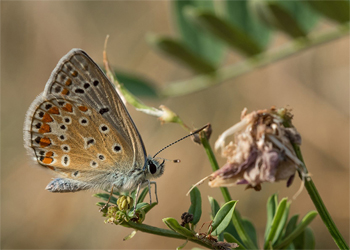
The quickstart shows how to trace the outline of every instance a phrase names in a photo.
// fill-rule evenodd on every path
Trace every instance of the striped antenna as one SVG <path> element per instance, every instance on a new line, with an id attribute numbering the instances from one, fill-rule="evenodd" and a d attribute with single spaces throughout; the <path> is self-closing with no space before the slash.
<path id="1" fill-rule="evenodd" d="M 155 156 L 156 156 L 161 152 L 171 146 L 183 140 L 184 139 L 186 139 L 188 137 L 198 133 L 209 126 L 209 124 L 205 125 L 205 126 L 201 128 L 196 130 L 197 131 L 192 132 L 189 134 L 177 140 L 172 143 L 171 143 L 160 150 L 152 157 L 155 158 Z"/>

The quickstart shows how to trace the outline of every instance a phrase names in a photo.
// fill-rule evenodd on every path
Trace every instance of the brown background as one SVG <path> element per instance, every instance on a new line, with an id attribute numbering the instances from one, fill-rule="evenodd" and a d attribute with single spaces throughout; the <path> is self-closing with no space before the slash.
<path id="1" fill-rule="evenodd" d="M 22 127 L 26 110 L 37 95 L 41 92 L 52 70 L 60 58 L 72 48 L 83 48 L 97 63 L 102 63 L 102 51 L 105 35 L 110 34 L 108 50 L 111 64 L 120 69 L 141 74 L 163 86 L 168 82 L 190 78 L 191 73 L 154 52 L 145 41 L 145 35 L 149 32 L 176 36 L 170 14 L 170 3 L 166 1 L 94 2 L 74 1 L 54 2 L 44 1 L 24 2 L 2 2 L 1 7 L 1 218 L 1 248 L 92 249 L 120 248 L 125 249 L 175 249 L 183 241 L 145 234 L 140 232 L 131 240 L 123 243 L 122 238 L 130 233 L 130 229 L 105 224 L 94 203 L 98 201 L 89 191 L 71 194 L 52 194 L 43 189 L 52 177 L 48 173 L 32 165 L 22 145 Z M 199 127 L 210 121 L 213 127 L 212 145 L 219 134 L 239 120 L 241 110 L 246 106 L 249 111 L 267 108 L 273 105 L 280 107 L 290 106 L 295 116 L 294 123 L 303 137 L 302 149 L 307 166 L 324 201 L 344 237 L 349 241 L 349 38 L 346 37 L 318 47 L 201 92 L 181 97 L 159 100 L 142 99 L 148 104 L 155 107 L 164 104 L 179 114 L 187 124 Z M 170 217 L 180 219 L 180 214 L 189 208 L 189 198 L 184 195 L 191 185 L 212 171 L 202 148 L 188 140 L 175 145 L 161 155 L 167 158 L 181 158 L 182 164 L 167 164 L 165 173 L 158 181 L 158 194 L 160 202 L 147 216 L 145 223 L 165 228 L 161 218 Z M 265 184 L 261 192 L 244 191 L 244 187 L 230 188 L 232 197 L 239 200 L 237 207 L 243 216 L 249 217 L 257 227 L 258 235 L 261 245 L 266 221 L 266 200 L 273 193 L 277 192 L 280 198 L 293 196 L 300 186 L 300 180 L 296 180 L 293 186 L 287 189 L 285 183 Z M 155 118 L 136 111 L 130 106 L 130 112 L 142 135 L 148 151 L 151 154 L 187 133 L 176 124 L 161 126 Z M 321 220 L 318 216 L 310 226 L 314 229 L 318 249 L 332 249 L 336 247 Z M 209 207 L 207 196 L 214 196 L 221 204 L 223 200 L 219 189 L 211 189 L 205 184 L 200 187 L 203 200 L 203 217 L 200 224 L 209 221 Z M 291 214 L 297 213 L 303 216 L 314 207 L 305 189 L 291 207 Z M 279 34 L 274 38 L 272 47 L 289 41 L 284 35 Z M 228 52 L 228 62 L 232 63 L 242 59 L 233 52 Z M 324 22 L 317 27 L 318 32 L 332 27 L 332 22 Z M 220 166 L 226 162 L 217 153 Z M 186 248 L 192 248 L 194 244 L 188 244 Z"/>

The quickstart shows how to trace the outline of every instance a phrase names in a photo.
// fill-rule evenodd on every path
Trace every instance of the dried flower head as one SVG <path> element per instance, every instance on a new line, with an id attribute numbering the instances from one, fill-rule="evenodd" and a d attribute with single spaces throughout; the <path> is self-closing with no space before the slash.
<path id="1" fill-rule="evenodd" d="M 211 187 L 234 186 L 240 184 L 246 184 L 248 188 L 261 189 L 261 183 L 266 182 L 275 182 L 281 180 L 287 180 L 287 186 L 290 186 L 294 177 L 296 171 L 301 163 L 296 156 L 291 143 L 301 144 L 301 139 L 300 135 L 295 128 L 288 128 L 283 125 L 284 122 L 290 122 L 292 116 L 289 110 L 272 108 L 268 110 L 259 110 L 248 114 L 246 109 L 242 110 L 241 121 L 223 133 L 218 139 L 215 144 L 215 150 L 221 149 L 221 153 L 223 157 L 227 158 L 227 163 L 209 177 L 209 184 Z M 234 140 L 225 145 L 226 138 L 234 134 Z"/>

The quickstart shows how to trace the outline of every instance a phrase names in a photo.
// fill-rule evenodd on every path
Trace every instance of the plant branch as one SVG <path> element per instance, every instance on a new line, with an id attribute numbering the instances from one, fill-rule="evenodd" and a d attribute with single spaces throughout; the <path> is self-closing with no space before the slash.
<path id="1" fill-rule="evenodd" d="M 130 222 L 123 222 L 121 225 L 125 227 L 136 229 L 136 230 L 160 236 L 162 236 L 179 239 L 188 240 L 205 247 L 211 249 L 213 245 L 206 244 L 206 243 L 195 238 L 187 238 L 184 236 L 173 231 L 166 229 L 159 228 L 144 224 L 140 224 L 129 221 Z"/>
<path id="2" fill-rule="evenodd" d="M 201 142 L 206 152 L 210 162 L 213 172 L 217 171 L 219 168 L 217 161 L 206 136 L 205 133 L 201 133 Z M 220 189 L 224 198 L 225 202 L 228 202 L 232 200 L 232 199 L 228 190 L 226 187 L 220 187 Z"/>
<path id="3" fill-rule="evenodd" d="M 191 79 L 171 83 L 164 87 L 159 93 L 161 95 L 171 97 L 184 95 L 199 91 L 237 77 L 254 70 L 254 69 L 262 67 L 289 57 L 307 49 L 326 43 L 345 36 L 349 34 L 349 23 L 348 23 L 337 26 L 338 27 L 324 33 L 312 34 L 307 38 L 300 38 L 278 48 L 265 52 L 253 57 L 251 57 L 239 63 L 222 67 L 209 75 L 198 75 Z"/>
<path id="4" fill-rule="evenodd" d="M 314 204 L 319 214 L 339 249 L 349 249 L 349 247 L 343 237 L 340 233 L 328 211 L 320 195 L 319 194 L 317 189 L 310 176 L 305 177 L 305 181 L 304 185 L 308 192 L 310 197 Z M 304 168 L 307 174 L 307 171 L 299 146 L 295 145 L 293 145 L 295 151 L 299 160 L 303 162 Z"/>

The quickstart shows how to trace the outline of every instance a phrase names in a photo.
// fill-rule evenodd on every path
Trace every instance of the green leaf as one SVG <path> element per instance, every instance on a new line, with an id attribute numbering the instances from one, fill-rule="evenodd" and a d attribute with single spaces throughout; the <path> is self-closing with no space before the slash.
<path id="1" fill-rule="evenodd" d="M 277 243 L 274 247 L 274 249 L 280 249 L 285 247 L 292 243 L 292 242 L 298 235 L 302 233 L 305 229 L 312 221 L 316 216 L 318 214 L 316 211 L 312 211 L 308 213 L 296 227 L 289 235 L 286 235 L 286 236 L 281 242 Z"/>
<path id="2" fill-rule="evenodd" d="M 218 65 L 222 61 L 224 53 L 224 47 L 222 43 L 215 37 L 202 30 L 197 28 L 184 14 L 184 10 L 188 7 L 192 7 L 206 10 L 214 13 L 214 4 L 212 0 L 206 1 L 184 0 L 174 0 L 176 1 L 171 1 L 172 5 L 172 9 L 174 20 L 182 40 L 190 50 L 199 56 L 203 57 L 214 65 Z"/>
<path id="3" fill-rule="evenodd" d="M 97 202 L 96 205 L 100 207 L 106 206 L 104 205 L 107 203 L 104 202 Z"/>
<path id="4" fill-rule="evenodd" d="M 132 238 L 136 235 L 137 231 L 138 230 L 133 230 L 129 235 L 123 238 L 123 242 L 124 241 L 128 240 Z"/>
<path id="5" fill-rule="evenodd" d="M 188 238 L 190 238 L 194 237 L 194 233 L 186 228 L 181 226 L 176 219 L 170 217 L 168 218 L 164 218 L 163 221 L 169 228 L 175 232 L 176 232 Z"/>
<path id="6" fill-rule="evenodd" d="M 315 10 L 328 18 L 340 23 L 344 23 L 349 21 L 350 16 L 349 15 L 349 10 L 350 6 L 349 1 L 345 0 L 346 1 L 323 1 L 307 0 L 306 2 Z"/>
<path id="7" fill-rule="evenodd" d="M 188 241 L 187 239 L 183 244 L 176 248 L 176 250 L 181 250 L 182 249 L 187 245 Z"/>
<path id="8" fill-rule="evenodd" d="M 315 240 L 314 235 L 311 229 L 312 228 L 307 227 L 304 231 L 293 240 L 293 243 L 296 249 L 310 249 L 310 250 L 315 248 Z"/>
<path id="9" fill-rule="evenodd" d="M 214 235 L 218 235 L 224 231 L 229 224 L 232 219 L 232 218 L 234 211 L 235 206 L 237 202 L 233 200 L 226 203 L 222 206 L 215 216 L 212 223 L 210 228 L 209 229 L 208 234 Z"/>
<path id="10" fill-rule="evenodd" d="M 234 215 L 232 218 L 232 224 L 233 224 L 236 231 L 239 236 L 240 240 L 244 245 L 247 249 L 258 249 L 258 246 L 254 244 L 254 243 L 247 233 L 246 232 L 243 225 L 243 220 L 238 212 L 239 211 L 234 211 Z M 231 231 L 227 231 L 230 232 L 231 234 Z"/>
<path id="11" fill-rule="evenodd" d="M 283 198 L 279 204 L 276 210 L 276 212 L 272 222 L 271 225 L 269 232 L 265 241 L 264 248 L 265 249 L 270 249 L 271 246 L 275 237 L 278 237 L 278 230 L 280 226 L 278 225 L 280 224 L 286 209 L 287 205 L 287 198 Z"/>
<path id="12" fill-rule="evenodd" d="M 199 74 L 214 72 L 216 69 L 210 62 L 194 53 L 181 42 L 168 37 L 163 37 L 155 35 L 149 34 L 147 38 L 148 43 L 156 49 L 173 59 L 184 66 L 189 68 L 196 73 L 201 73 Z"/>
<path id="13" fill-rule="evenodd" d="M 137 75 L 116 70 L 115 73 L 116 77 L 120 83 L 124 85 L 131 93 L 137 96 L 151 97 L 154 98 L 154 97 L 158 97 L 155 87 L 155 83 L 152 82 L 144 77 L 138 76 Z"/>
<path id="14" fill-rule="evenodd" d="M 284 234 L 283 239 L 285 238 L 295 230 L 297 223 L 299 215 L 297 214 L 295 215 L 293 215 L 287 224 L 286 229 Z"/>
<path id="15" fill-rule="evenodd" d="M 283 214 L 281 219 L 278 225 L 278 227 L 276 231 L 275 236 L 272 242 L 272 244 L 275 244 L 283 235 L 283 231 L 287 222 L 289 213 L 290 206 L 290 202 L 287 202 L 286 207 Z"/>
<path id="16" fill-rule="evenodd" d="M 148 191 L 148 187 L 145 187 L 142 191 L 138 198 L 137 204 L 138 203 L 143 202 L 145 198 L 148 193 L 149 189 Z"/>
<path id="17" fill-rule="evenodd" d="M 225 232 L 224 233 L 224 239 L 229 243 L 234 243 L 238 244 L 238 247 L 234 249 L 246 249 L 243 245 L 243 244 L 239 242 L 236 238 L 229 233 Z"/>
<path id="18" fill-rule="evenodd" d="M 246 219 L 242 219 L 244 229 L 250 238 L 254 243 L 257 247 L 258 245 L 258 243 L 256 230 L 253 224 L 250 220 Z"/>
<path id="19" fill-rule="evenodd" d="M 208 196 L 209 201 L 211 208 L 211 219 L 213 219 L 218 211 L 219 211 L 220 207 L 217 201 L 212 197 Z"/>
<path id="20" fill-rule="evenodd" d="M 251 37 L 236 26 L 235 26 L 207 11 L 198 10 L 193 8 L 186 8 L 186 15 L 188 16 L 205 28 L 210 32 L 225 42 L 230 46 L 235 49 L 248 56 L 252 56 L 262 52 L 263 51 L 259 44 L 254 41 Z"/>
<path id="21" fill-rule="evenodd" d="M 98 194 L 94 194 L 93 197 L 101 198 L 102 199 L 106 201 L 108 201 L 108 200 L 110 196 L 110 194 L 104 193 L 96 193 Z M 110 203 L 111 203 L 116 205 L 117 203 L 117 198 L 116 198 L 113 196 L 111 196 Z"/>
<path id="22" fill-rule="evenodd" d="M 192 189 L 190 193 L 191 205 L 188 211 L 188 213 L 192 214 L 193 216 L 193 220 L 191 223 L 194 225 L 196 225 L 199 221 L 201 217 L 202 211 L 202 204 L 201 195 L 199 189 L 196 187 Z"/>
<path id="23" fill-rule="evenodd" d="M 147 206 L 146 206 L 142 209 L 146 212 L 144 213 L 148 213 L 152 208 L 158 204 L 159 203 L 154 202 L 151 204 L 147 203 Z"/>
<path id="24" fill-rule="evenodd" d="M 250 1 L 237 1 L 227 0 L 223 3 L 225 3 L 225 19 L 233 25 L 236 26 L 252 38 L 255 42 L 259 44 L 261 48 L 266 48 L 270 39 L 271 30 L 266 26 L 263 25 L 252 13 L 249 9 L 249 5 Z"/>
<path id="25" fill-rule="evenodd" d="M 319 14 L 312 9 L 306 2 L 307 1 L 279 1 L 278 4 L 280 4 L 294 19 L 300 26 L 304 31 L 308 32 L 312 30 L 317 23 L 319 19 Z"/>
<path id="26" fill-rule="evenodd" d="M 264 238 L 265 240 L 266 241 L 268 234 L 270 230 L 273 219 L 275 215 L 278 204 L 278 200 L 277 194 L 272 194 L 274 195 L 270 196 L 267 202 L 267 220 L 266 225 Z"/>
<path id="27" fill-rule="evenodd" d="M 253 13 L 255 13 L 259 19 L 263 21 L 267 26 L 278 29 L 285 33 L 293 38 L 304 37 L 308 34 L 306 32 L 298 22 L 288 10 L 279 3 L 281 1 L 271 0 L 252 0 L 251 6 Z"/>

